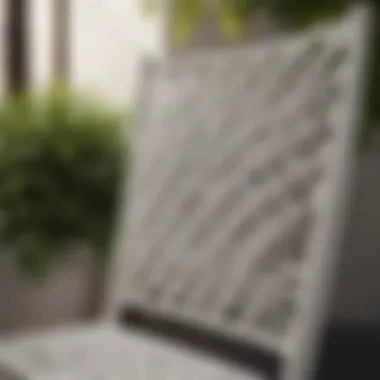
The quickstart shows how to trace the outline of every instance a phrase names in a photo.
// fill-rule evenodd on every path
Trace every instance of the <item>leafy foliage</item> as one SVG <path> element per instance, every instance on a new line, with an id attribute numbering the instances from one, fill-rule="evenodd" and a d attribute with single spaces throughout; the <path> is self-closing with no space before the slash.
<path id="1" fill-rule="evenodd" d="M 14 256 L 21 268 L 29 274 L 44 274 L 53 263 L 65 258 L 69 251 L 64 246 L 74 241 L 87 244 L 97 253 L 104 256 L 111 228 L 121 170 L 122 157 L 126 148 L 122 136 L 125 126 L 124 117 L 108 110 L 86 97 L 73 96 L 67 89 L 56 87 L 41 98 L 34 97 L 28 94 L 19 95 L 7 100 L 0 110 L 0 216 L 0 242 Z"/>
<path id="2" fill-rule="evenodd" d="M 355 3 L 362 2 L 359 0 L 243 0 L 173 0 L 173 33 L 177 42 L 185 42 L 202 19 L 206 10 L 211 10 L 218 17 L 220 27 L 227 37 L 235 38 L 242 34 L 247 26 L 258 11 L 264 10 L 276 21 L 290 29 L 306 27 L 318 21 L 334 17 Z M 379 26 L 377 22 L 375 34 L 376 34 L 372 66 L 369 71 L 371 87 L 368 102 L 368 120 L 363 126 L 362 142 L 367 143 L 371 142 L 380 125 L 379 93 L 380 83 L 380 72 L 378 68 L 380 61 L 380 37 Z M 150 11 L 154 10 L 163 0 L 140 0 L 151 4 Z M 378 16 L 379 0 L 371 1 L 374 13 Z"/>

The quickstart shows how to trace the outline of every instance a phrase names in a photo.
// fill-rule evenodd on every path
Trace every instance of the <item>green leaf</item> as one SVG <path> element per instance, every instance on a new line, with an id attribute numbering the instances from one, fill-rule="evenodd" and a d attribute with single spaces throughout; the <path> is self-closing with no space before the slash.
<path id="1" fill-rule="evenodd" d="M 141 0 L 141 9 L 144 16 L 151 16 L 157 9 L 159 0 Z"/>
<path id="2" fill-rule="evenodd" d="M 228 37 L 235 38 L 239 36 L 243 33 L 245 27 L 245 23 L 247 19 L 247 14 L 243 12 L 242 5 L 241 1 L 239 2 L 231 0 L 222 0 L 220 3 L 220 15 L 219 20 L 220 26 L 225 33 L 226 33 Z"/>
<path id="3" fill-rule="evenodd" d="M 172 28 L 172 35 L 176 44 L 182 44 L 188 41 L 193 31 L 199 24 L 201 20 L 204 13 L 205 0 L 181 0 L 174 3 L 173 15 Z"/>

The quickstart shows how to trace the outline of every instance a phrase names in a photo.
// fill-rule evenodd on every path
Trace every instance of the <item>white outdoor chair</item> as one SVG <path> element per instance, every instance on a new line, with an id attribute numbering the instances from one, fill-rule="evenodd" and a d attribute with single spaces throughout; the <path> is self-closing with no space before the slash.
<path id="1" fill-rule="evenodd" d="M 305 380 L 311 378 L 340 240 L 355 146 L 355 127 L 359 120 L 368 40 L 369 11 L 359 6 L 340 20 L 305 33 L 219 51 L 196 52 L 158 64 L 147 64 L 141 90 L 137 124 L 134 131 L 131 176 L 128 180 L 128 205 L 122 209 L 117 237 L 116 258 L 111 270 L 109 295 L 104 321 L 94 326 L 63 328 L 59 331 L 37 332 L 2 340 L 0 347 L 0 379 L 55 380 L 182 379 L 229 380 L 258 379 Z"/>

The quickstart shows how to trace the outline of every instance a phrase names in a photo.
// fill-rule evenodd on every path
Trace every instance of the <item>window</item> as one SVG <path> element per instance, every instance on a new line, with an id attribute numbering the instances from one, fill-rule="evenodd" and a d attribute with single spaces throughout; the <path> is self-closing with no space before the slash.
<path id="1" fill-rule="evenodd" d="M 6 92 L 17 92 L 23 90 L 28 86 L 29 80 L 29 56 L 28 51 L 29 47 L 28 40 L 28 30 L 29 7 L 33 6 L 33 0 L 6 0 L 7 13 L 6 17 L 7 23 L 7 49 L 6 54 L 7 58 L 6 67 Z M 69 18 L 69 0 L 51 0 L 51 13 L 50 15 L 52 23 L 52 42 L 50 59 L 52 60 L 52 76 L 54 79 L 63 80 L 67 79 L 68 73 L 68 64 Z"/>

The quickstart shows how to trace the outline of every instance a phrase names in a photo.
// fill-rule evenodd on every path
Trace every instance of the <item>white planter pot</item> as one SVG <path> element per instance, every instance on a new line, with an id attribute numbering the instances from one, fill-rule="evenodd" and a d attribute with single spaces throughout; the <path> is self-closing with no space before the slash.
<path id="1" fill-rule="evenodd" d="M 15 265 L 11 256 L 0 251 L 0 333 L 9 332 L 43 326 L 50 326 L 90 319 L 95 316 L 102 298 L 100 293 L 103 283 L 103 271 L 93 257 L 83 249 L 70 256 L 70 259 L 50 271 L 48 277 L 37 281 L 26 277 Z"/>

